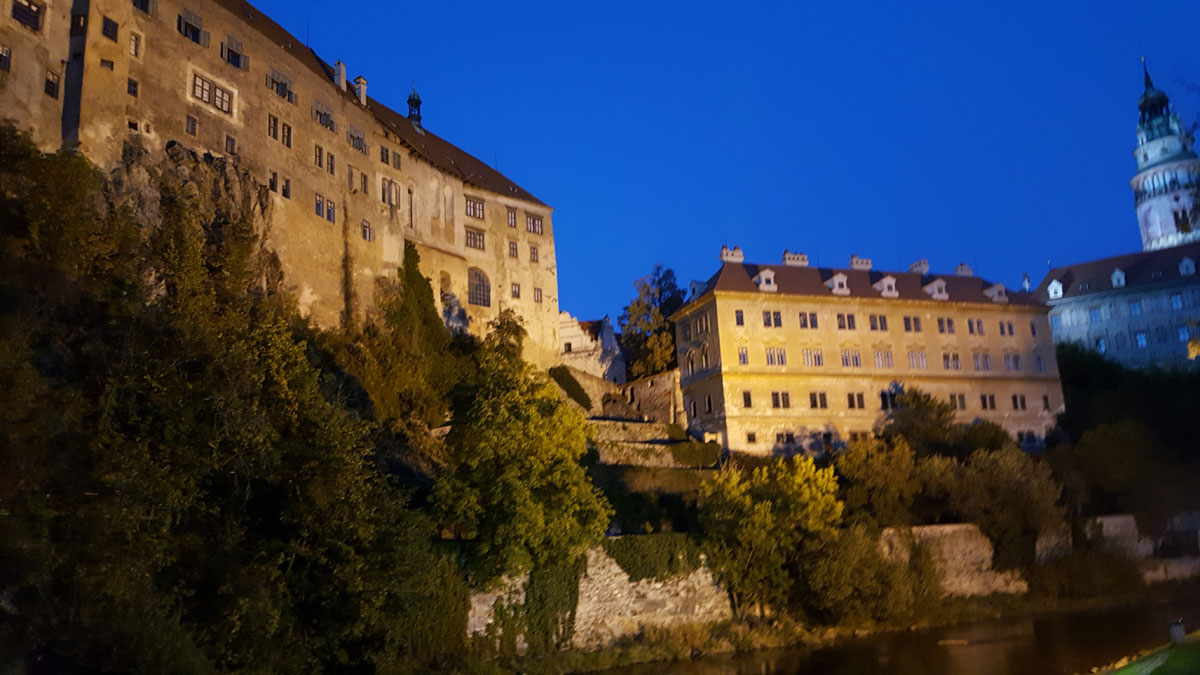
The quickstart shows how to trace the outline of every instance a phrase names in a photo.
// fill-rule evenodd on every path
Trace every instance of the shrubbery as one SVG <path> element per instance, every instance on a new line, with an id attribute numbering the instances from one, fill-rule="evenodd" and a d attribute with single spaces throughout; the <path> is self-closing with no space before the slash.
<path id="1" fill-rule="evenodd" d="M 673 461 L 679 466 L 704 467 L 710 467 L 716 464 L 720 459 L 722 451 L 721 445 L 717 443 L 702 443 L 691 441 L 682 443 L 676 443 L 669 446 Z"/>
<path id="2" fill-rule="evenodd" d="M 700 549 L 691 534 L 664 532 L 655 534 L 633 535 L 606 539 L 603 544 L 605 550 L 629 576 L 631 581 L 650 579 L 662 581 L 674 577 L 687 575 L 699 568 L 701 561 Z"/>

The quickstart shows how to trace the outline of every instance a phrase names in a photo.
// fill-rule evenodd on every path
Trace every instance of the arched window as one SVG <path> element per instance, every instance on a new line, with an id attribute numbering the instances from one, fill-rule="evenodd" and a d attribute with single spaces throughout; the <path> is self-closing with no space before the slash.
<path id="1" fill-rule="evenodd" d="M 481 306 L 490 306 L 490 284 L 486 275 L 480 270 L 476 268 L 470 268 L 468 271 L 468 303 Z"/>

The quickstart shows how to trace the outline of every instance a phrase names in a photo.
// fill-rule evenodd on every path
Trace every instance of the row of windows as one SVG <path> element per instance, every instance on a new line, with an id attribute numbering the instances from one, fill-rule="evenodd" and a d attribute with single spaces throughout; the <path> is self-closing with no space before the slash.
<path id="1" fill-rule="evenodd" d="M 485 273 L 477 268 L 468 268 L 468 304 L 480 306 L 491 306 L 491 285 Z M 510 286 L 510 294 L 513 299 L 521 299 L 521 284 L 513 282 Z M 533 299 L 535 303 L 543 303 L 543 292 L 541 288 L 535 287 L 533 291 Z"/>
<path id="2" fill-rule="evenodd" d="M 1087 323 L 1095 324 L 1111 318 L 1114 313 L 1111 307 L 1091 307 L 1087 309 L 1086 322 L 1082 320 L 1084 314 L 1076 312 L 1062 312 L 1069 318 L 1065 325 L 1073 325 Z M 1140 317 L 1148 310 L 1146 300 L 1140 299 L 1128 302 L 1127 306 L 1128 316 L 1133 317 Z M 1183 294 L 1173 294 L 1168 298 L 1171 310 L 1182 310 L 1184 306 Z M 1052 320 L 1052 326 L 1059 329 L 1063 324 L 1060 315 L 1053 315 Z"/>
<path id="3" fill-rule="evenodd" d="M 775 409 L 791 409 L 790 391 L 771 391 L 770 396 L 770 408 Z M 829 409 L 829 396 L 827 392 L 814 391 L 808 393 L 808 408 L 813 409 Z M 863 410 L 867 409 L 865 392 L 847 392 L 846 397 L 846 408 L 852 410 Z M 891 390 L 878 391 L 879 410 L 888 411 L 896 408 L 896 393 Z M 997 410 L 996 395 L 991 393 L 979 394 L 980 410 Z M 1027 399 L 1025 394 L 1015 393 L 1010 396 L 1012 411 L 1027 411 Z M 950 406 L 955 410 L 967 410 L 966 394 L 960 393 L 949 394 Z M 751 390 L 742 390 L 742 409 L 754 409 L 754 396 Z M 1045 394 L 1042 398 L 1043 411 L 1050 411 L 1050 398 Z M 711 397 L 706 396 L 706 411 L 711 412 Z"/>
<path id="4" fill-rule="evenodd" d="M 1138 349 L 1143 349 L 1148 347 L 1150 341 L 1148 331 L 1134 331 L 1128 343 L 1125 334 L 1119 332 L 1114 339 L 1115 348 L 1125 349 L 1128 344 Z M 1193 335 L 1192 329 L 1187 326 L 1176 326 L 1174 333 L 1174 339 L 1181 343 L 1188 343 Z M 1172 338 L 1172 331 L 1167 326 L 1159 326 L 1156 331 L 1157 343 L 1169 342 Z M 1094 339 L 1093 346 L 1099 353 L 1104 354 L 1110 349 L 1108 337 L 1099 337 Z"/>
<path id="5" fill-rule="evenodd" d="M 775 445 L 780 446 L 794 446 L 797 442 L 797 436 L 795 432 L 776 432 L 775 437 Z M 1034 431 L 1018 431 L 1016 435 L 1018 443 L 1023 446 L 1037 445 L 1039 438 Z M 806 434 L 820 447 L 831 447 L 834 441 L 832 432 Z M 848 431 L 848 442 L 866 441 L 873 437 L 873 433 L 865 431 Z M 754 444 L 758 442 L 758 432 L 746 432 L 746 444 Z"/>
<path id="6" fill-rule="evenodd" d="M 802 352 L 803 365 L 807 367 L 822 367 L 825 363 L 822 348 L 804 348 Z M 766 352 L 766 364 L 770 366 L 782 366 L 787 365 L 786 347 L 767 347 Z M 841 349 L 841 362 L 843 367 L 854 368 L 862 368 L 861 352 L 857 349 Z M 909 369 L 925 370 L 928 366 L 926 352 L 921 350 L 913 350 L 908 352 Z M 895 366 L 892 350 L 874 350 L 874 363 L 876 368 L 891 368 Z M 961 370 L 962 362 L 959 353 L 945 352 L 943 356 L 943 370 Z M 1022 371 L 1023 362 L 1020 354 L 1006 353 L 1003 358 L 1006 371 Z M 975 371 L 991 371 L 990 354 L 980 352 L 973 355 Z M 749 349 L 745 347 L 738 347 L 738 365 L 749 365 Z M 1034 355 L 1036 372 L 1045 372 L 1045 361 L 1043 355 Z"/>
<path id="7" fill-rule="evenodd" d="M 838 330 L 857 330 L 856 314 L 851 313 L 837 313 L 835 318 Z M 779 328 L 783 326 L 783 313 L 778 311 L 764 310 L 762 314 L 764 328 Z M 814 312 L 800 312 L 798 316 L 798 326 L 802 329 L 819 329 L 818 313 Z M 888 316 L 883 314 L 868 314 L 868 326 L 871 331 L 884 332 L 888 331 Z M 904 331 L 910 333 L 922 333 L 921 318 L 917 316 L 903 316 Z M 947 317 L 937 317 L 938 332 L 944 334 L 956 334 L 955 319 Z M 967 319 L 969 334 L 981 336 L 985 334 L 984 320 L 980 319 Z M 1016 336 L 1013 321 L 998 320 L 1000 336 Z M 745 326 L 744 310 L 735 310 L 735 325 Z M 1030 330 L 1032 337 L 1037 335 L 1037 321 L 1030 321 Z"/>

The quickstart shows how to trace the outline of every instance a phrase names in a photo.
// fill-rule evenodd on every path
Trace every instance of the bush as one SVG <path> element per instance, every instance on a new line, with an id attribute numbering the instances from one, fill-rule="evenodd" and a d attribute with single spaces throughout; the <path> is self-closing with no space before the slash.
<path id="1" fill-rule="evenodd" d="M 671 445 L 670 448 L 673 460 L 678 465 L 700 467 L 710 467 L 716 464 L 721 456 L 722 449 L 719 443 L 701 443 L 693 441 Z"/>
<path id="2" fill-rule="evenodd" d="M 932 558 L 924 547 L 910 542 L 908 561 L 889 561 L 880 552 L 878 531 L 858 526 L 812 540 L 804 548 L 801 565 L 801 582 L 793 599 L 798 608 L 813 619 L 829 623 L 855 625 L 873 622 L 890 622 L 907 620 L 926 613 L 940 596 L 940 588 Z"/>
<path id="3" fill-rule="evenodd" d="M 1035 566 L 1030 577 L 1030 591 L 1034 595 L 1051 599 L 1064 598 L 1093 598 L 1118 592 L 1135 593 L 1142 589 L 1143 583 L 1138 563 L 1116 552 L 1093 550 L 1073 553 L 1063 558 Z"/>
<path id="4" fill-rule="evenodd" d="M 568 397 L 576 402 L 586 410 L 591 411 L 593 405 L 591 399 L 575 377 L 571 373 L 567 367 L 562 365 L 549 368 L 549 374 L 560 387 L 564 390 Z"/>
<path id="5" fill-rule="evenodd" d="M 695 495 L 701 482 L 712 471 L 603 465 L 595 464 L 588 469 L 593 481 L 602 491 L 615 512 L 609 527 L 609 533 L 643 533 L 663 531 L 688 531 L 696 528 Z"/>
<path id="6" fill-rule="evenodd" d="M 615 560 L 632 582 L 650 578 L 661 581 L 674 577 L 687 575 L 699 568 L 701 563 L 700 549 L 690 535 L 679 533 L 660 533 L 656 534 L 634 535 L 606 539 L 603 543 L 606 553 Z"/>
<path id="7" fill-rule="evenodd" d="M 683 442 L 691 440 L 683 427 L 678 424 L 669 424 L 667 427 L 667 436 L 670 441 L 677 442 Z"/>

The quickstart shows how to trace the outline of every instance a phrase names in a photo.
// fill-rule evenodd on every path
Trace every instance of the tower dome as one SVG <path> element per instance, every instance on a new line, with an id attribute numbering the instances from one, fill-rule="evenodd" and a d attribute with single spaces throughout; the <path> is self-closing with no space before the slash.
<path id="1" fill-rule="evenodd" d="M 1169 247 L 1200 239 L 1200 212 L 1193 208 L 1193 194 L 1200 186 L 1200 161 L 1193 149 L 1193 138 L 1182 126 L 1178 117 L 1171 109 L 1167 94 L 1155 87 L 1143 60 L 1144 90 L 1138 102 L 1137 149 L 1133 152 L 1137 163 L 1137 173 L 1130 182 L 1135 198 L 1135 205 L 1144 251 Z"/>

